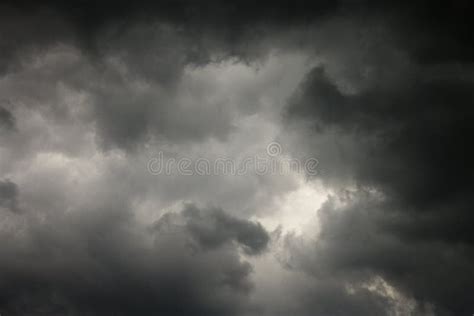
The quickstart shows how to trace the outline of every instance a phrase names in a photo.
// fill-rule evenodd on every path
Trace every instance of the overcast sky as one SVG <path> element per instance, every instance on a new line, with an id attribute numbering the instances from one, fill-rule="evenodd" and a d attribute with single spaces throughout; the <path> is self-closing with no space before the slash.
<path id="1" fill-rule="evenodd" d="M 472 142 L 474 135 L 474 50 L 471 2 L 414 0 L 404 6 L 397 1 L 217 1 L 19 1 L 4 1 L 0 8 L 0 316 L 118 315 L 353 316 L 381 315 L 400 316 L 457 316 L 474 314 L 474 176 Z"/>

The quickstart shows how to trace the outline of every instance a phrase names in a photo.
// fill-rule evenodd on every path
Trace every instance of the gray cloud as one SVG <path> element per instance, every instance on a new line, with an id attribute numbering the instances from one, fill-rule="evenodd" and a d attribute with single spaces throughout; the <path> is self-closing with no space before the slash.
<path id="1" fill-rule="evenodd" d="M 335 276 L 338 283 L 351 282 L 359 283 L 380 276 L 405 295 L 414 299 L 421 310 L 416 313 L 433 313 L 437 315 L 457 315 L 469 312 L 473 307 L 467 294 L 472 292 L 472 248 L 473 236 L 467 224 L 472 220 L 470 209 L 473 186 L 470 162 L 473 158 L 470 152 L 462 150 L 473 133 L 469 122 L 473 119 L 472 69 L 467 65 L 463 70 L 452 64 L 435 65 L 420 64 L 414 56 L 401 55 L 398 61 L 383 52 L 370 51 L 378 57 L 369 59 L 374 62 L 367 76 L 372 78 L 368 84 L 348 92 L 341 83 L 345 73 L 350 73 L 360 65 L 343 65 L 348 69 L 334 76 L 331 63 L 315 67 L 289 102 L 285 117 L 288 126 L 298 125 L 302 131 L 311 130 L 313 138 L 299 138 L 300 143 L 295 147 L 319 156 L 320 164 L 326 168 L 320 176 L 324 182 L 342 195 L 333 198 L 343 205 L 330 201 L 318 211 L 322 231 L 316 244 L 306 249 L 311 255 L 301 252 L 294 256 L 300 268 L 320 279 L 327 275 Z M 443 284 L 443 288 L 426 285 L 433 284 Z M 392 70 L 391 75 L 384 72 L 388 68 Z M 355 193 L 346 194 L 346 188 Z"/>
<path id="2" fill-rule="evenodd" d="M 6 109 L 2 107 L 0 107 L 0 129 L 4 132 L 13 130 L 15 127 L 15 119 L 12 113 Z"/>
<path id="3" fill-rule="evenodd" d="M 412 304 L 412 313 L 419 315 L 456 315 L 468 312 L 471 307 L 469 294 L 472 290 L 472 245 L 430 238 L 411 238 L 405 233 L 406 221 L 411 221 L 414 216 L 407 215 L 400 206 L 387 206 L 385 202 L 367 192 L 360 191 L 331 198 L 318 212 L 322 230 L 315 244 L 302 244 L 295 237 L 286 236 L 286 242 L 293 245 L 285 248 L 291 253 L 286 255 L 286 263 L 293 269 L 301 269 L 313 277 L 316 283 L 330 282 L 333 286 L 342 286 L 346 284 L 360 285 L 380 277 L 406 296 L 398 302 L 408 308 Z M 394 308 L 392 298 L 382 296 L 383 292 L 364 292 L 372 300 L 378 298 L 385 302 L 382 309 L 387 314 Z M 441 236 L 445 236 L 446 232 L 440 229 L 436 232 Z M 422 232 L 424 224 L 416 226 Z M 443 287 L 431 286 L 434 284 L 443 284 Z M 343 200 L 345 206 L 337 206 Z M 320 305 L 325 306 L 324 299 Z M 454 229 L 447 225 L 448 230 Z"/>
<path id="4" fill-rule="evenodd" d="M 413 205 L 425 208 L 441 203 L 438 199 L 449 201 L 457 194 L 469 191 L 472 185 L 470 177 L 458 177 L 468 170 L 468 165 L 472 158 L 469 153 L 457 150 L 463 146 L 465 137 L 471 133 L 469 123 L 463 119 L 473 117 L 474 113 L 469 105 L 474 101 L 470 80 L 454 78 L 445 78 L 440 74 L 433 78 L 429 75 L 417 74 L 407 74 L 403 83 L 386 87 L 373 86 L 370 90 L 354 95 L 343 95 L 335 84 L 328 79 L 323 69 L 317 67 L 309 76 L 301 95 L 295 97 L 294 106 L 290 106 L 288 115 L 310 120 L 313 127 L 319 134 L 334 132 L 350 136 L 359 155 L 353 162 L 353 174 L 361 184 L 378 188 L 389 195 Z M 443 185 L 438 185 L 441 178 Z"/>
<path id="5" fill-rule="evenodd" d="M 129 212 L 124 210 L 94 210 L 50 216 L 44 220 L 36 219 L 30 214 L 27 221 L 18 227 L 25 233 L 19 235 L 3 231 L 1 238 L 5 244 L 10 239 L 10 246 L 4 246 L 2 252 L 0 310 L 11 315 L 38 314 L 84 314 L 97 315 L 110 314 L 129 315 L 133 313 L 145 314 L 174 315 L 192 314 L 201 315 L 234 315 L 251 307 L 246 298 L 253 286 L 249 278 L 252 266 L 238 258 L 236 245 L 229 244 L 228 230 L 237 232 L 236 240 L 249 254 L 264 250 L 268 236 L 260 225 L 232 218 L 221 211 L 201 211 L 190 205 L 182 213 L 186 221 L 186 229 L 163 229 L 163 223 L 170 214 L 159 220 L 160 225 L 145 227 L 137 222 Z M 220 227 L 200 228 L 204 223 L 199 214 L 214 218 L 220 223 Z M 204 247 L 189 247 L 193 240 Z M 243 237 L 238 233 L 254 232 Z"/>
<path id="6" fill-rule="evenodd" d="M 181 227 L 182 230 L 187 232 L 201 249 L 214 249 L 230 242 L 234 242 L 241 246 L 244 252 L 249 255 L 253 255 L 258 254 L 265 250 L 270 238 L 268 234 L 260 224 L 232 217 L 225 213 L 220 209 L 212 209 L 203 211 L 191 204 L 184 209 L 180 215 L 182 223 L 180 226 L 179 221 L 175 214 L 165 214 L 156 224 L 157 230 L 167 230 L 176 228 L 174 226 Z"/>
<path id="7" fill-rule="evenodd" d="M 3 208 L 10 211 L 15 212 L 18 210 L 18 199 L 17 201 L 18 193 L 18 189 L 16 184 L 8 180 L 0 180 L 0 208 Z"/>
<path id="8" fill-rule="evenodd" d="M 7 315 L 454 315 L 471 314 L 474 271 L 472 220 L 473 156 L 469 149 L 474 102 L 470 11 L 472 5 L 463 0 L 445 4 L 419 0 L 406 5 L 395 1 L 286 2 L 272 1 L 223 3 L 215 1 L 152 1 L 60 2 L 5 1 L 0 7 L 0 94 L 7 103 L 0 105 L 0 223 L 0 313 Z M 151 152 L 162 150 L 168 156 L 241 158 L 262 151 L 274 137 L 282 144 L 283 154 L 293 157 L 317 157 L 321 171 L 316 178 L 246 175 L 242 177 L 186 176 L 153 177 L 145 170 Z M 289 193 L 307 185 L 304 180 L 322 184 L 321 195 L 332 194 L 317 213 L 319 234 L 287 232 L 285 223 L 271 234 L 253 218 L 261 217 L 278 224 L 281 204 L 297 219 L 308 205 Z M 262 288 L 262 279 L 274 280 L 275 290 Z M 224 208 L 201 208 L 195 205 L 219 205 Z"/>

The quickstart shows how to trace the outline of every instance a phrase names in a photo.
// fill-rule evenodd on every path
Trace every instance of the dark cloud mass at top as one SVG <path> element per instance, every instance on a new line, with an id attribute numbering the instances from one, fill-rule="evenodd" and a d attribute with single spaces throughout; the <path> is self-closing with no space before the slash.
<path id="1" fill-rule="evenodd" d="M 474 84 L 473 4 L 468 1 L 282 1 L 11 1 L 0 3 L 0 312 L 1 316 L 46 315 L 311 315 L 322 316 L 373 315 L 454 316 L 474 314 L 473 150 Z M 318 158 L 318 176 L 292 173 L 283 175 L 247 173 L 241 176 L 168 174 L 152 175 L 146 170 L 148 160 L 158 151 L 168 159 L 229 158 L 238 161 L 260 154 L 276 139 L 285 158 Z"/>

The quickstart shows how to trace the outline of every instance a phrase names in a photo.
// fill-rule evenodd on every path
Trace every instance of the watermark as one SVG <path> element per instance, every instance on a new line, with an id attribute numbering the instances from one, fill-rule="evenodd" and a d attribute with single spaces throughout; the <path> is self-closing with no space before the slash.
<path id="1" fill-rule="evenodd" d="M 198 158 L 183 157 L 177 158 L 167 158 L 162 151 L 148 161 L 147 166 L 148 172 L 153 175 L 168 175 L 211 176 L 216 175 L 229 176 L 242 176 L 247 174 L 268 175 L 266 174 L 279 175 L 283 175 L 293 173 L 303 173 L 310 176 L 316 176 L 318 172 L 319 161 L 315 158 L 299 159 L 282 155 L 282 145 L 276 142 L 271 142 L 266 148 L 266 154 L 250 156 L 237 159 L 228 157 L 220 157 L 212 159 L 202 157 Z"/>

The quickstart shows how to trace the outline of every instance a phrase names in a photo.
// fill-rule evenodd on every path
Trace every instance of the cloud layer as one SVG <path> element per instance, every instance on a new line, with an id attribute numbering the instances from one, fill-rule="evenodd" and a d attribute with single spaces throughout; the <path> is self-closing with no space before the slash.
<path id="1" fill-rule="evenodd" d="M 4 2 L 0 7 L 0 252 L 0 314 L 5 315 L 386 315 L 461 315 L 473 313 L 474 255 L 472 226 L 473 156 L 469 149 L 473 131 L 474 82 L 471 4 L 466 1 L 443 2 L 419 1 L 401 5 L 398 1 L 320 1 L 315 3 L 271 1 L 222 3 L 217 1 L 107 1 L 96 4 L 88 1 Z M 226 157 L 238 163 L 248 157 L 265 156 L 267 145 L 276 141 L 282 150 L 275 159 L 318 159 L 318 175 L 292 171 L 284 174 L 196 175 L 149 173 L 147 163 L 159 153 L 168 159 L 216 159 Z"/>

